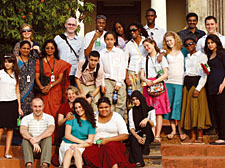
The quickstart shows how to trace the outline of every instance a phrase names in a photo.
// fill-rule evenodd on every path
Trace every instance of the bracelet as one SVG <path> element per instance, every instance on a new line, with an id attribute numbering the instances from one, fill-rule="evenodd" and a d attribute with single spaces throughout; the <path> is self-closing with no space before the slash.
<path id="1" fill-rule="evenodd" d="M 50 85 L 51 89 L 53 86 L 51 83 Z"/>

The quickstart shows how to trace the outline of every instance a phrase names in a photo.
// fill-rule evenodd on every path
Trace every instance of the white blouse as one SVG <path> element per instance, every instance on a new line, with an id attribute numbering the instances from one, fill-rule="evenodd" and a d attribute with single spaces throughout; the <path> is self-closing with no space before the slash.
<path id="1" fill-rule="evenodd" d="M 145 58 L 148 54 L 144 47 L 142 43 L 145 38 L 143 36 L 142 39 L 140 43 L 139 42 L 139 47 L 137 44 L 134 40 L 130 40 L 126 45 L 125 53 L 126 53 L 128 65 L 128 70 L 133 71 L 137 74 L 141 71 L 141 64 L 142 58 Z"/>
<path id="2" fill-rule="evenodd" d="M 175 56 L 173 55 L 168 54 L 166 58 L 167 58 L 168 63 L 169 67 L 168 74 L 168 80 L 166 80 L 166 83 L 177 84 L 182 85 L 183 83 L 184 67 L 184 56 L 181 51 L 180 51 L 178 55 Z"/>
<path id="3" fill-rule="evenodd" d="M 0 69 L 0 101 L 12 101 L 17 99 L 16 90 L 16 81 L 14 73 L 10 76 L 8 73 L 7 74 L 3 68 L 1 71 Z"/>
<path id="4" fill-rule="evenodd" d="M 201 76 L 201 77 L 196 88 L 196 90 L 201 91 L 205 84 L 207 79 L 207 75 L 204 71 L 201 65 L 201 63 L 206 64 L 208 60 L 207 56 L 200 51 L 197 51 L 197 52 L 191 55 L 189 53 L 185 59 L 185 71 L 184 76 Z"/>
<path id="5" fill-rule="evenodd" d="M 96 117 L 96 134 L 94 138 L 94 142 L 95 142 L 100 138 L 104 138 L 117 136 L 121 134 L 128 134 L 128 132 L 126 124 L 124 120 L 121 116 L 121 115 L 115 112 L 114 111 L 111 120 L 106 123 L 99 123 L 98 120 L 98 114 Z"/>

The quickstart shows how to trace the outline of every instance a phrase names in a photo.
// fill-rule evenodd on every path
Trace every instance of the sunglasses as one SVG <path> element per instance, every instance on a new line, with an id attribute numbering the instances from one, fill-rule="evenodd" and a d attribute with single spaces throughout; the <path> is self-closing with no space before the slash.
<path id="1" fill-rule="evenodd" d="M 106 16 L 102 15 L 99 15 L 95 18 L 98 19 L 102 19 L 106 20 L 107 19 Z"/>
<path id="2" fill-rule="evenodd" d="M 24 29 L 20 32 L 22 33 L 27 32 L 32 32 L 32 30 L 30 29 Z"/>
<path id="3" fill-rule="evenodd" d="M 130 29 L 129 32 L 135 32 L 139 29 L 134 28 L 132 29 Z"/>
<path id="4" fill-rule="evenodd" d="M 189 42 L 191 43 L 185 44 L 185 47 L 187 47 L 191 45 L 192 45 L 196 44 L 193 42 Z"/>

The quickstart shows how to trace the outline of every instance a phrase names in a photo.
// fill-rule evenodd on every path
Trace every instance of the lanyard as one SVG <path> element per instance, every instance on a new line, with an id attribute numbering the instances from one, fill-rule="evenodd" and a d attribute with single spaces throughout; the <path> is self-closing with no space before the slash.
<path id="1" fill-rule="evenodd" d="M 29 57 L 28 60 L 28 66 L 26 66 L 26 64 L 23 60 L 22 56 L 20 56 L 21 59 L 26 69 L 26 72 L 29 72 Z"/>
<path id="2" fill-rule="evenodd" d="M 55 63 L 55 57 L 54 59 L 53 68 L 51 68 L 51 66 L 47 58 L 46 56 L 46 58 L 47 62 L 52 72 L 52 74 L 53 74 Z"/>

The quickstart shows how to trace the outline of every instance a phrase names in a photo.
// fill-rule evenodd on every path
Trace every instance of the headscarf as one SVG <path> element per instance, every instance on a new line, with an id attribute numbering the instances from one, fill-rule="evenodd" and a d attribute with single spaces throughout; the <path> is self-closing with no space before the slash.
<path id="1" fill-rule="evenodd" d="M 148 106 L 145 98 L 141 93 L 140 91 L 136 90 L 134 91 L 133 92 L 131 96 L 132 98 L 135 97 L 140 101 L 140 105 L 138 106 L 134 106 L 133 109 L 133 119 L 135 126 L 136 130 L 142 129 L 141 128 L 139 125 L 139 124 L 142 120 L 148 116 L 148 112 L 152 110 L 153 109 L 155 109 L 151 106 Z"/>

